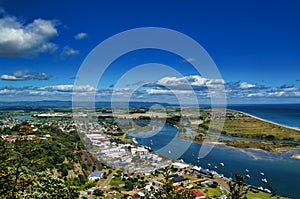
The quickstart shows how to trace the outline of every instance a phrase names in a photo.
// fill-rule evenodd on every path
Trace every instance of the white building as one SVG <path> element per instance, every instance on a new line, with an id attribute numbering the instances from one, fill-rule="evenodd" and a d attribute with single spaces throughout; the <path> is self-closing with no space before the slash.
<path id="1" fill-rule="evenodd" d="M 103 173 L 100 171 L 95 171 L 91 173 L 88 178 L 90 180 L 98 180 L 96 179 L 100 180 L 103 176 Z"/>

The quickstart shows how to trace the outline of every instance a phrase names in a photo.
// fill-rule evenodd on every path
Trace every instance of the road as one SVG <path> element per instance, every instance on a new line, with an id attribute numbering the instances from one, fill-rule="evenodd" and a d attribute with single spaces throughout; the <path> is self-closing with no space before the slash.
<path id="1" fill-rule="evenodd" d="M 113 173 L 111 173 L 107 178 L 99 187 L 101 189 L 103 189 L 106 185 L 107 187 L 107 185 L 111 180 L 113 177 Z"/>

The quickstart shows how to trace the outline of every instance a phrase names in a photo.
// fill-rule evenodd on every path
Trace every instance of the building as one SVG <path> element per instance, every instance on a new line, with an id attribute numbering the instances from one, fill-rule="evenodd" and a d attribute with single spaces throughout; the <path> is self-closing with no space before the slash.
<path id="1" fill-rule="evenodd" d="M 192 191 L 191 189 L 191 193 L 195 196 L 195 199 L 205 199 L 206 198 L 205 194 L 198 190 L 197 189 L 193 189 Z"/>
<path id="2" fill-rule="evenodd" d="M 184 178 L 184 177 L 177 175 L 179 174 L 175 174 L 167 177 L 170 179 L 172 179 L 173 183 L 173 185 L 178 185 L 185 182 L 189 182 L 189 179 L 188 178 Z"/>
<path id="3" fill-rule="evenodd" d="M 172 166 L 179 169 L 185 169 L 189 167 L 189 165 L 184 163 L 176 162 L 171 164 L 173 165 Z"/>
<path id="4" fill-rule="evenodd" d="M 91 173 L 88 178 L 90 180 L 99 180 L 103 177 L 103 173 L 100 171 L 95 171 Z"/>

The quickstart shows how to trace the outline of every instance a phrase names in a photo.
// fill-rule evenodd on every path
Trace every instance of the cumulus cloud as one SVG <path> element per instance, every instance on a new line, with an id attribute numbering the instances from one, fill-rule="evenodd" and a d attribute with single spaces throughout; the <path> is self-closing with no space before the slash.
<path id="1" fill-rule="evenodd" d="M 133 101 L 137 100 L 148 101 L 158 101 L 162 102 L 175 103 L 178 96 L 180 96 L 187 104 L 191 103 L 191 96 L 195 96 L 201 100 L 208 100 L 213 96 L 217 96 L 219 90 L 209 89 L 207 85 L 215 86 L 218 85 L 225 84 L 225 91 L 228 99 L 241 102 L 245 100 L 264 100 L 269 99 L 280 100 L 282 99 L 295 100 L 299 99 L 300 93 L 300 87 L 283 85 L 276 87 L 265 87 L 267 86 L 246 82 L 234 82 L 226 83 L 221 79 L 217 80 L 208 79 L 198 76 L 188 76 L 184 77 L 165 77 L 153 82 L 148 83 L 148 86 L 140 87 L 136 90 L 129 87 L 121 88 L 116 87 L 110 88 L 98 88 L 88 85 L 75 86 L 71 84 L 43 86 L 44 87 L 25 86 L 21 87 L 7 86 L 0 88 L 0 98 L 7 100 L 9 97 L 16 100 L 16 96 L 22 100 L 32 97 L 36 97 L 36 99 L 50 99 L 71 100 L 72 98 L 73 91 L 76 91 L 76 95 L 81 96 L 85 99 L 95 96 L 97 100 L 107 101 L 111 100 L 112 95 L 119 101 L 130 98 Z M 188 82 L 194 90 L 188 89 L 184 86 Z M 9 74 L 15 77 L 18 75 Z M 201 88 L 205 85 L 206 89 Z M 200 88 L 202 89 L 194 89 L 195 88 Z M 161 86 L 158 86 L 160 82 Z"/>
<path id="2" fill-rule="evenodd" d="M 71 57 L 76 55 L 79 54 L 79 50 L 76 50 L 68 46 L 65 46 L 62 51 L 60 55 L 61 58 L 64 59 L 68 57 Z"/>
<path id="3" fill-rule="evenodd" d="M 242 82 L 241 84 L 240 82 L 239 88 L 242 89 L 249 89 L 257 87 L 256 86 L 256 84 L 251 84 L 246 82 Z"/>
<path id="4" fill-rule="evenodd" d="M 77 34 L 73 37 L 77 40 L 81 40 L 84 39 L 88 37 L 88 34 L 83 32 Z"/>
<path id="5" fill-rule="evenodd" d="M 49 41 L 54 37 L 58 35 L 56 27 L 59 23 L 56 21 L 46 20 L 40 19 L 36 19 L 32 22 L 28 24 L 23 23 L 15 17 L 11 16 L 6 16 L 1 18 L 0 19 L 0 56 L 7 57 L 30 57 L 38 55 L 40 53 L 48 52 L 52 52 L 57 49 L 57 45 Z"/>
<path id="6" fill-rule="evenodd" d="M 154 95 L 171 95 L 176 94 L 174 95 L 179 94 L 191 94 L 194 92 L 190 90 L 171 90 L 155 89 L 148 89 L 146 90 L 147 94 Z"/>
<path id="7" fill-rule="evenodd" d="M 33 80 L 48 80 L 49 78 L 49 76 L 45 73 L 33 73 L 28 70 L 19 70 L 21 71 L 17 71 L 11 74 L 2 74 L 0 77 L 1 80 L 16 81 Z"/>
<path id="8" fill-rule="evenodd" d="M 40 87 L 38 90 L 56 91 L 65 92 L 73 92 L 73 90 L 77 92 L 93 92 L 97 90 L 95 87 L 88 85 L 77 86 L 71 85 L 54 85 L 56 86 L 52 86 Z"/>
<path id="9" fill-rule="evenodd" d="M 196 75 L 192 76 L 178 77 L 165 77 L 155 82 L 151 83 L 145 84 L 145 86 L 152 87 L 166 87 L 170 89 L 183 90 L 189 90 L 192 88 L 197 90 L 198 89 L 213 88 L 217 88 L 223 85 L 226 82 L 222 79 L 209 79 Z"/>

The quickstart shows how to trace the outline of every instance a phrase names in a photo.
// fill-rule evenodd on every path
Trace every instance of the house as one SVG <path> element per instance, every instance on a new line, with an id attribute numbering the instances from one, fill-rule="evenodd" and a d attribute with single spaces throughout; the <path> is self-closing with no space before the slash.
<path id="1" fill-rule="evenodd" d="M 205 194 L 200 191 L 196 189 L 192 189 L 191 192 L 195 197 L 195 199 L 205 199 L 206 198 Z"/>
<path id="2" fill-rule="evenodd" d="M 222 195 L 217 198 L 219 199 L 227 199 L 227 196 L 226 195 Z"/>
<path id="3" fill-rule="evenodd" d="M 91 173 L 88 178 L 90 180 L 99 180 L 103 177 L 103 173 L 100 171 L 95 171 Z"/>
<path id="4" fill-rule="evenodd" d="M 183 169 L 187 168 L 190 166 L 187 164 L 182 163 L 178 162 L 174 162 L 176 163 L 172 163 L 172 165 L 174 168 Z"/>
<path id="5" fill-rule="evenodd" d="M 172 174 L 174 175 L 170 175 L 169 174 L 168 179 L 172 179 L 173 183 L 173 185 L 179 185 L 181 183 L 185 182 L 189 182 L 189 179 L 187 178 L 183 178 L 185 177 L 180 176 L 177 174 Z"/>
<path id="6" fill-rule="evenodd" d="M 174 185 L 179 184 L 185 182 L 189 182 L 189 179 L 187 178 L 185 178 L 181 176 L 177 176 L 172 178 Z"/>

